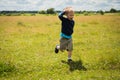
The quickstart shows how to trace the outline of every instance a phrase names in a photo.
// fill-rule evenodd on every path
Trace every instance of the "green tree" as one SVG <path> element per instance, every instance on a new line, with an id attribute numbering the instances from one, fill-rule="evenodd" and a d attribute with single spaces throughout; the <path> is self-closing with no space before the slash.
<path id="1" fill-rule="evenodd" d="M 98 12 L 102 15 L 104 15 L 104 12 L 101 10 Z"/>
<path id="2" fill-rule="evenodd" d="M 46 14 L 46 11 L 44 10 L 42 10 L 38 13 L 41 14 Z"/>
<path id="3" fill-rule="evenodd" d="M 113 8 L 112 9 L 111 7 L 110 12 L 113 13 L 117 12 L 117 10 Z"/>
<path id="4" fill-rule="evenodd" d="M 47 14 L 55 14 L 54 8 L 49 8 L 48 10 L 47 8 L 47 12 L 46 10 Z"/>

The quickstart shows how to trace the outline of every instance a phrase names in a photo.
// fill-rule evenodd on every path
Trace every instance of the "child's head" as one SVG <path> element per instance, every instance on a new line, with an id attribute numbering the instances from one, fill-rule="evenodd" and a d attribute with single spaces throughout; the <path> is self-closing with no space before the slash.
<path id="1" fill-rule="evenodd" d="M 65 10 L 65 14 L 69 20 L 72 20 L 74 17 L 74 12 L 72 8 L 73 7 L 67 7 L 63 10 Z"/>

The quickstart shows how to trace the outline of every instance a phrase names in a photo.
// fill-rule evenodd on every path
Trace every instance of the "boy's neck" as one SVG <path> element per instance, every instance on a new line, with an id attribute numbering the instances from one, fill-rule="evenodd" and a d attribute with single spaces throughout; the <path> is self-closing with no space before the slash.
<path id="1" fill-rule="evenodd" d="M 69 20 L 73 20 L 74 19 L 66 18 Z"/>

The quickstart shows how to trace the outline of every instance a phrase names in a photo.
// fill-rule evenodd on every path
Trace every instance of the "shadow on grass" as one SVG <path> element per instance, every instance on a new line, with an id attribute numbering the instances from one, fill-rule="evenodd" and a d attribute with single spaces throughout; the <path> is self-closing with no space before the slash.
<path id="1" fill-rule="evenodd" d="M 87 69 L 82 65 L 82 61 L 81 60 L 77 61 L 67 62 L 63 60 L 61 60 L 62 63 L 67 64 L 68 64 L 70 68 L 69 69 L 71 72 L 75 70 L 81 70 L 86 71 Z"/>
<path id="2" fill-rule="evenodd" d="M 15 72 L 16 69 L 14 65 L 7 63 L 9 64 L 3 63 L 0 62 L 0 77 L 3 76 L 7 76 L 12 73 Z"/>

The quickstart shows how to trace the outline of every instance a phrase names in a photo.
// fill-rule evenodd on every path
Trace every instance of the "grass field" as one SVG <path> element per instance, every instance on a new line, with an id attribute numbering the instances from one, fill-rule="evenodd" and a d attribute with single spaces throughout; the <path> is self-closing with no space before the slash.
<path id="1" fill-rule="evenodd" d="M 69 64 L 65 61 L 67 61 L 67 52 L 56 54 L 54 52 L 54 48 L 56 44 L 59 44 L 60 24 L 58 17 L 54 15 L 48 16 L 42 15 L 38 15 L 40 16 L 0 16 L 0 80 L 120 80 L 120 16 L 114 15 L 108 15 L 100 16 L 102 15 L 90 16 L 75 16 L 75 20 L 76 24 L 75 25 L 73 37 L 74 44 L 73 59 L 75 61 Z"/>

